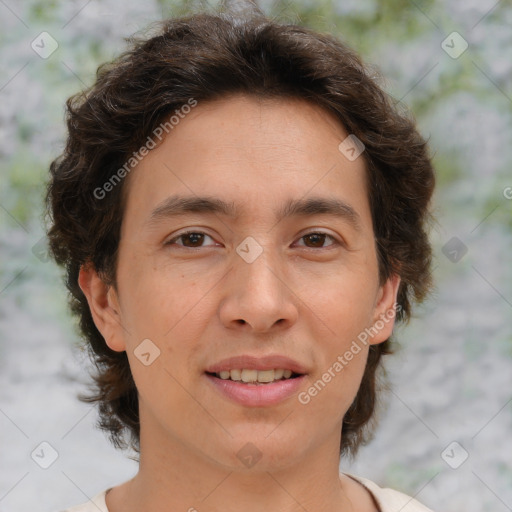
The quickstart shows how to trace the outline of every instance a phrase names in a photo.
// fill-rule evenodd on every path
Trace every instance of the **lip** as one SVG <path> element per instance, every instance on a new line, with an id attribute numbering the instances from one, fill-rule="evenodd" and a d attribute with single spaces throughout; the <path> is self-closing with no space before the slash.
<path id="1" fill-rule="evenodd" d="M 294 360 L 282 355 L 270 355 L 259 357 L 248 355 L 241 355 L 223 360 L 205 369 L 205 371 L 209 373 L 218 373 L 221 371 L 236 369 L 250 369 L 264 371 L 264 370 L 279 369 L 288 369 L 295 373 L 302 374 L 306 374 L 307 372 L 303 365 Z"/>
<path id="2" fill-rule="evenodd" d="M 249 355 L 240 355 L 223 360 L 205 369 L 205 376 L 212 385 L 225 397 L 241 405 L 248 407 L 263 407 L 277 404 L 296 394 L 306 378 L 307 371 L 305 367 L 298 362 L 288 357 L 281 355 L 270 355 L 257 357 Z M 221 379 L 212 374 L 234 369 L 249 369 L 261 371 L 275 369 L 291 370 L 295 374 L 301 374 L 293 378 L 275 381 L 271 383 L 261 384 L 244 383 L 227 379 Z"/>
<path id="3" fill-rule="evenodd" d="M 297 377 L 273 382 L 265 384 L 245 384 L 238 381 L 225 380 L 209 374 L 204 375 L 212 385 L 225 397 L 237 403 L 246 407 L 263 407 L 275 405 L 295 395 L 307 376 L 303 375 Z"/>

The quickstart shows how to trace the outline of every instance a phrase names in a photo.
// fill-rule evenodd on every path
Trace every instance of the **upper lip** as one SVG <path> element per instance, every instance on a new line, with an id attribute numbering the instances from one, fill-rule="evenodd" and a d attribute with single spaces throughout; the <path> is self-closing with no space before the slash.
<path id="1" fill-rule="evenodd" d="M 211 373 L 217 373 L 223 371 L 237 369 L 250 369 L 264 371 L 264 370 L 279 369 L 288 369 L 295 373 L 301 374 L 305 374 L 306 370 L 303 365 L 294 360 L 282 355 L 270 355 L 259 357 L 248 355 L 239 355 L 241 356 L 232 357 L 221 361 L 208 367 L 205 371 Z"/>

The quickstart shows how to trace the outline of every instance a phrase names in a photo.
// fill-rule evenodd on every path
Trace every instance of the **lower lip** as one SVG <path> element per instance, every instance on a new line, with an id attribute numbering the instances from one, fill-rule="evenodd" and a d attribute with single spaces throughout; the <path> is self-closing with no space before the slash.
<path id="1" fill-rule="evenodd" d="M 229 379 L 221 379 L 209 374 L 205 374 L 208 379 L 223 395 L 236 402 L 242 405 L 250 407 L 261 407 L 274 405 L 279 403 L 296 394 L 303 383 L 305 375 L 290 379 L 281 380 L 266 384 L 246 384 L 239 381 L 233 381 Z"/>

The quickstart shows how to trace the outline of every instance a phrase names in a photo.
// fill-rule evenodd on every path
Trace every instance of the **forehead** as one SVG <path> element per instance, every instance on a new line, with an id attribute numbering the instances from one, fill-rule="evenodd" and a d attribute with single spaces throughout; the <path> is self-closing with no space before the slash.
<path id="1" fill-rule="evenodd" d="M 302 99 L 291 98 L 265 99 L 242 95 L 236 95 L 209 102 L 200 103 L 180 119 L 158 147 L 150 151 L 128 176 L 127 209 L 150 215 L 149 210 L 173 194 L 217 197 L 227 202 L 239 204 L 236 213 L 250 215 L 260 206 L 280 201 L 284 204 L 307 195 L 349 198 L 357 203 L 366 200 L 365 162 L 362 157 L 350 162 L 339 150 L 338 145 L 349 135 L 339 120 L 331 113 Z M 277 208 L 273 206 L 269 211 L 275 212 Z"/>

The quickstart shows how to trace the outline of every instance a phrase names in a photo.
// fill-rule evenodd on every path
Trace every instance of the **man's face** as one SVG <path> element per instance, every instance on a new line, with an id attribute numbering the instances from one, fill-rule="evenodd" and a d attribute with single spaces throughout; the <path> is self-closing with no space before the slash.
<path id="1" fill-rule="evenodd" d="M 231 468 L 247 465 L 246 453 L 260 458 L 258 468 L 285 466 L 326 444 L 338 446 L 343 417 L 356 395 L 364 370 L 369 345 L 389 338 L 393 322 L 388 319 L 364 344 L 362 334 L 394 306 L 398 279 L 379 285 L 378 266 L 362 156 L 351 162 L 337 147 L 349 135 L 331 115 L 301 100 L 260 101 L 251 97 L 233 96 L 222 100 L 196 106 L 173 130 L 128 176 L 127 202 L 122 225 L 117 274 L 117 294 L 112 288 L 108 295 L 110 327 L 100 327 L 111 349 L 126 350 L 139 394 L 142 444 L 154 439 L 189 450 L 192 454 Z M 195 200 L 206 198 L 233 206 L 233 215 L 206 207 L 190 211 L 176 209 L 177 197 Z M 286 211 L 290 205 L 314 202 L 295 212 Z M 321 208 L 322 201 L 338 204 L 338 209 Z M 272 383 L 251 383 L 252 379 L 268 380 L 281 378 Z"/>

